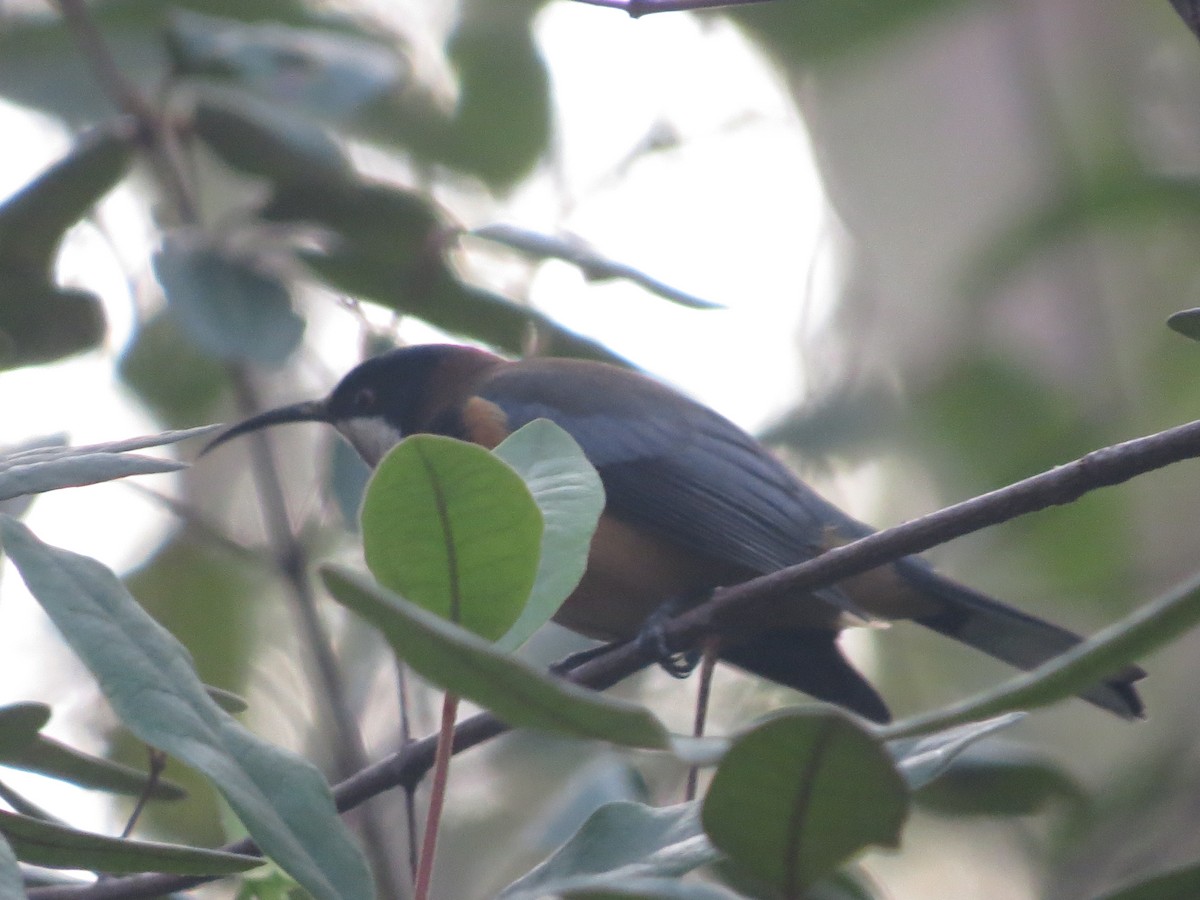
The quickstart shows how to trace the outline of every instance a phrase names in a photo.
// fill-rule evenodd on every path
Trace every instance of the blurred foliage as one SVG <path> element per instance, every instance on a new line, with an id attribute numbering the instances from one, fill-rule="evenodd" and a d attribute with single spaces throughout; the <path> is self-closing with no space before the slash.
<path id="1" fill-rule="evenodd" d="M 1200 116 L 1194 107 L 1200 47 L 1168 4 L 989 4 L 979 0 L 899 0 L 883 4 L 780 0 L 700 17 L 733 21 L 764 55 L 801 113 L 842 233 L 837 308 L 803 335 L 808 397 L 765 436 L 834 488 L 875 462 L 884 485 L 862 514 L 883 525 L 1036 473 L 1105 445 L 1192 418 L 1200 402 L 1195 345 L 1163 327 L 1169 315 L 1199 304 Z M 521 277 L 481 281 L 463 236 L 560 161 L 554 79 L 538 42 L 543 0 L 462 0 L 429 28 L 378 19 L 353 4 L 215 0 L 108 0 L 89 7 L 123 75 L 165 113 L 175 161 L 202 202 L 200 219 L 180 226 L 150 181 L 126 176 L 150 150 L 105 92 L 71 32 L 50 9 L 0 13 L 0 96 L 62 123 L 78 136 L 73 150 L 0 206 L 0 369 L 40 365 L 103 346 L 110 324 L 86 274 L 65 285 L 56 264 L 66 235 L 116 185 L 152 222 L 156 248 L 131 261 L 137 315 L 117 366 L 122 382 L 165 428 L 229 416 L 236 386 L 249 379 L 290 399 L 331 382 L 316 348 L 334 316 L 356 325 L 411 319 L 517 354 L 531 350 L 626 362 L 527 303 L 526 288 L 545 260 L 525 259 Z M 1011 741 L 977 744 L 917 797 L 915 816 L 953 817 L 966 835 L 991 835 L 1007 817 L 1023 855 L 1014 862 L 981 838 L 970 866 L 1021 865 L 1055 898 L 1192 896 L 1200 844 L 1194 825 L 1196 720 L 1187 687 L 1197 678 L 1195 640 L 1186 638 L 1148 662 L 1151 723 L 1129 731 L 1073 709 L 1022 725 Z M 939 556 L 966 580 L 1074 627 L 1099 627 L 1194 570 L 1194 474 L 1182 466 L 962 541 Z M 289 723 L 295 744 L 320 743 L 274 635 L 274 581 L 206 523 L 224 521 L 259 558 L 259 518 L 240 456 L 206 460 L 180 484 L 184 502 L 198 511 L 194 525 L 161 540 L 125 582 L 149 612 L 187 645 L 203 680 L 279 704 L 249 715 Z M 445 852 L 470 858 L 447 883 L 462 896 L 515 880 L 511 856 L 533 865 L 608 800 L 675 798 L 679 764 L 636 762 L 646 792 L 581 788 L 571 763 L 596 759 L 575 745 L 523 736 L 461 765 L 467 785 L 486 784 L 502 813 L 472 796 L 451 823 Z M 998 670 L 901 626 L 870 643 L 876 677 L 898 708 L 924 708 L 957 697 Z M 302 538 L 330 553 L 332 540 L 319 496 L 336 496 L 342 522 L 355 522 L 362 469 L 297 437 L 276 460 Z M 185 803 L 152 805 L 142 825 L 152 834 L 214 845 L 223 834 L 220 806 L 204 781 L 169 768 L 193 795 Z M 389 693 L 367 677 L 354 709 L 370 723 L 375 749 L 395 746 Z M 845 877 L 814 886 L 814 896 L 924 896 L 910 888 Z M 536 818 L 556 803 L 572 812 L 551 841 L 515 834 L 512 809 Z M 936 865 L 939 847 L 905 846 L 911 866 Z M 116 734 L 119 756 L 141 767 L 145 749 Z M 752 894 L 746 871 L 713 875 Z M 1195 323 L 1185 314 L 1173 326 L 1194 338 Z M 261 895 L 291 883 L 268 875 Z M 729 372 L 756 391 L 755 372 Z"/>
<path id="2" fill-rule="evenodd" d="M 121 122 L 82 139 L 74 151 L 0 206 L 0 367 L 9 368 L 51 361 L 96 346 L 103 337 L 105 329 L 99 298 L 90 292 L 55 287 L 52 267 L 65 232 L 123 177 L 133 157 L 131 122 Z"/>

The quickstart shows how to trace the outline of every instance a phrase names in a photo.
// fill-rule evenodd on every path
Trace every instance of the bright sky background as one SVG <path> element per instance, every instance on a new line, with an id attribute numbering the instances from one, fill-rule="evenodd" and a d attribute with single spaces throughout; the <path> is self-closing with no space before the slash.
<path id="1" fill-rule="evenodd" d="M 531 287 L 534 305 L 634 360 L 751 429 L 762 426 L 798 395 L 800 326 L 817 324 L 824 304 L 814 304 L 813 285 L 828 284 L 832 270 L 826 206 L 801 124 L 780 81 L 735 30 L 720 21 L 668 15 L 633 20 L 615 12 L 563 2 L 546 7 L 538 32 L 553 78 L 561 140 L 558 171 L 543 173 L 517 191 L 502 220 L 537 232 L 567 229 L 613 259 L 637 266 L 658 279 L 729 307 L 722 311 L 698 312 L 678 307 L 626 284 L 589 285 L 566 263 L 542 266 Z M 99 215 L 116 245 L 87 223 L 70 234 L 59 264 L 60 280 L 84 285 L 104 296 L 111 329 L 107 347 L 64 363 L 0 374 L 8 443 L 68 429 L 75 444 L 109 440 L 160 430 L 113 377 L 114 360 L 132 330 L 127 272 L 147 284 L 151 233 L 126 187 L 104 201 Z M 56 707 L 50 732 L 86 748 L 99 748 L 87 725 L 92 697 L 77 690 L 82 674 L 9 567 L 0 583 L 0 659 L 18 663 L 0 679 L 0 702 L 42 698 Z M 96 557 L 120 572 L 144 559 L 164 532 L 164 514 L 128 489 L 116 484 L 58 492 L 38 499 L 26 520 L 43 540 Z M 9 195 L 68 150 L 69 137 L 45 118 L 0 103 L 0 133 L 8 136 L 0 153 L 0 197 Z M 668 123 L 678 133 L 678 146 L 637 158 L 619 177 L 614 171 L 659 123 Z M 153 486 L 169 491 L 170 476 L 156 476 Z M 85 827 L 104 827 L 105 822 L 74 819 Z M 573 207 L 561 209 L 563 185 Z M 80 728 L 62 729 L 69 718 Z"/>

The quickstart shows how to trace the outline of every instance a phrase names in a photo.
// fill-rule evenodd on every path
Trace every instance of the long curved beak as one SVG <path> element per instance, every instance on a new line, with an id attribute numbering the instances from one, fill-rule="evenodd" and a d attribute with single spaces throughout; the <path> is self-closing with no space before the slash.
<path id="1" fill-rule="evenodd" d="M 254 431 L 281 424 L 313 421 L 331 423 L 327 402 L 323 400 L 301 402 L 261 413 L 232 426 L 209 442 L 199 454 L 203 456 L 222 444 L 232 439 Z"/>

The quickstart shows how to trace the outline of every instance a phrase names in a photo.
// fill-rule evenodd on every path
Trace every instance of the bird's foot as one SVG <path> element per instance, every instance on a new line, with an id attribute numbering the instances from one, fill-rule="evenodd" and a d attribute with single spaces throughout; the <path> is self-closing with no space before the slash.
<path id="1" fill-rule="evenodd" d="M 662 669 L 674 678 L 682 679 L 688 677 L 700 661 L 702 654 L 699 649 L 674 650 L 667 643 L 666 624 L 680 613 L 696 604 L 701 599 L 694 594 L 682 594 L 668 599 L 648 616 L 635 639 L 643 650 L 654 655 Z"/>

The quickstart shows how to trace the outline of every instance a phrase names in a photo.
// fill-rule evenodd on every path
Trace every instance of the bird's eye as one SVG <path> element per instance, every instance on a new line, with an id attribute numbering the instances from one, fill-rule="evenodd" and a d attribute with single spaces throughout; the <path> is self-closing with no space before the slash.
<path id="1" fill-rule="evenodd" d="M 360 387 L 354 394 L 352 400 L 353 407 L 356 411 L 361 412 L 368 411 L 374 407 L 376 398 L 375 391 L 369 387 Z"/>

